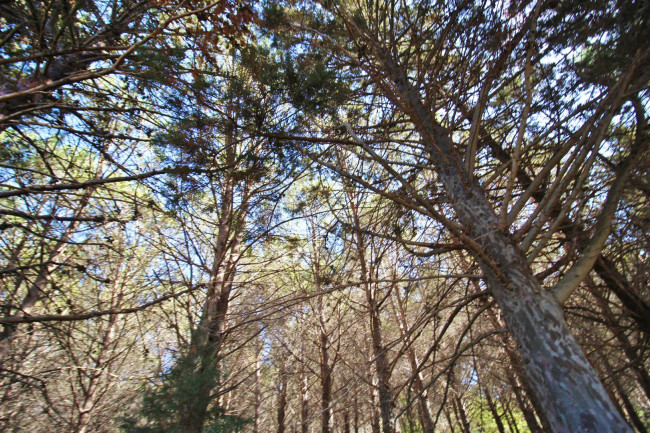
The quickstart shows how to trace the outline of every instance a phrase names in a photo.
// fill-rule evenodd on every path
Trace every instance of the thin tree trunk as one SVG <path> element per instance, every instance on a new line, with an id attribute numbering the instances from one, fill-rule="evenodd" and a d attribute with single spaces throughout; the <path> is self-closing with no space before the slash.
<path id="1" fill-rule="evenodd" d="M 309 388 L 308 377 L 306 373 L 302 371 L 301 376 L 302 385 L 301 390 L 301 433 L 308 433 L 309 427 Z"/>
<path id="2" fill-rule="evenodd" d="M 460 425 L 463 433 L 471 433 L 471 427 L 465 410 L 462 401 L 459 396 L 454 396 L 452 399 L 452 403 L 458 422 Z"/>
<path id="3" fill-rule="evenodd" d="M 359 433 L 359 407 L 358 398 L 356 394 L 355 393 L 354 402 L 354 431 L 355 433 Z"/>
<path id="4" fill-rule="evenodd" d="M 486 398 L 487 403 L 491 413 L 497 425 L 497 429 L 498 429 L 500 433 L 505 433 L 504 426 L 501 417 L 498 413 L 498 410 L 492 399 L 488 389 L 487 390 L 487 386 L 484 390 L 484 394 Z"/>
<path id="5" fill-rule="evenodd" d="M 517 426 L 517 422 L 514 416 L 510 407 L 510 405 L 509 404 L 506 408 L 508 414 L 507 419 L 511 432 L 515 433 L 519 433 L 519 430 Z"/>
<path id="6" fill-rule="evenodd" d="M 331 401 L 332 384 L 331 369 L 329 357 L 329 341 L 328 336 L 324 329 L 321 329 L 319 341 L 320 361 L 321 400 L 321 433 L 330 433 L 331 411 L 330 407 Z"/>
<path id="7" fill-rule="evenodd" d="M 376 382 L 376 378 L 373 382 L 372 398 L 371 403 L 372 416 L 371 421 L 371 425 L 372 433 L 381 433 L 381 424 L 379 411 L 377 409 L 379 397 L 378 399 L 378 390 Z"/>
<path id="8" fill-rule="evenodd" d="M 77 421 L 77 433 L 85 433 L 88 431 L 93 409 L 97 403 L 99 397 L 98 392 L 101 380 L 105 377 L 105 372 L 108 367 L 111 355 L 115 346 L 115 335 L 118 316 L 114 315 L 109 315 L 107 327 L 102 340 L 100 349 L 94 364 L 93 372 L 83 392 L 84 396 L 81 407 L 79 409 Z M 121 302 L 122 298 L 121 290 L 119 294 L 114 294 L 111 304 L 111 308 L 117 308 Z M 114 283 L 114 290 L 119 283 Z"/>
<path id="9" fill-rule="evenodd" d="M 621 409 L 624 409 L 628 416 L 628 418 L 639 433 L 648 433 L 642 421 L 638 416 L 634 407 L 620 383 L 618 379 L 617 374 L 603 353 L 599 351 L 601 362 L 603 363 L 607 373 L 611 382 L 623 405 Z"/>
<path id="10" fill-rule="evenodd" d="M 434 433 L 434 423 L 431 417 L 429 406 L 427 389 L 425 391 L 424 382 L 420 370 L 418 366 L 418 362 L 414 347 L 410 342 L 410 338 L 407 327 L 406 313 L 400 293 L 396 290 L 393 297 L 391 295 L 391 301 L 396 297 L 397 303 L 392 302 L 395 315 L 397 321 L 400 329 L 402 338 L 408 346 L 406 355 L 413 375 L 413 390 L 417 396 L 417 401 L 418 415 L 423 433 Z"/>
<path id="11" fill-rule="evenodd" d="M 592 294 L 596 299 L 603 313 L 607 327 L 619 342 L 630 363 L 630 367 L 634 372 L 639 385 L 644 392 L 646 398 L 650 403 L 650 377 L 646 369 L 643 361 L 637 352 L 637 350 L 629 340 L 624 328 L 619 325 L 615 319 L 606 299 L 602 295 L 596 287 L 593 280 L 589 279 L 587 286 Z"/>
<path id="12" fill-rule="evenodd" d="M 390 378 L 391 374 L 383 341 L 382 328 L 380 318 L 380 309 L 375 294 L 375 288 L 371 282 L 373 272 L 366 257 L 366 248 L 365 241 L 361 232 L 361 222 L 358 213 L 358 205 L 351 191 L 348 195 L 350 207 L 355 228 L 356 245 L 361 271 L 361 275 L 366 296 L 369 318 L 374 360 L 378 383 L 379 404 L 382 421 L 382 433 L 393 433 L 393 398 L 390 386 Z"/>
<path id="13" fill-rule="evenodd" d="M 342 414 L 343 421 L 342 424 L 343 429 L 343 433 L 350 433 L 350 427 L 349 410 L 345 409 Z"/>
<path id="14" fill-rule="evenodd" d="M 253 429 L 253 433 L 259 433 L 259 424 L 261 401 L 261 386 L 262 348 L 263 344 L 261 340 L 258 343 L 256 354 L 256 369 L 255 373 L 254 396 L 254 410 Z"/>
<path id="15" fill-rule="evenodd" d="M 287 401 L 287 376 L 285 368 L 284 361 L 280 361 L 280 365 L 279 365 L 277 390 L 278 395 L 277 410 L 277 433 L 285 433 L 285 424 Z"/>

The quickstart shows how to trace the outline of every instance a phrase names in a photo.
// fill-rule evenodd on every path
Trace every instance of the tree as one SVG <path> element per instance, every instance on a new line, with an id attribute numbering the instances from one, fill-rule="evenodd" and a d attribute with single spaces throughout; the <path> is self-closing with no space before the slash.
<path id="1" fill-rule="evenodd" d="M 367 79 L 377 89 L 376 98 L 367 103 L 362 99 L 355 102 L 370 107 L 365 110 L 382 114 L 381 102 L 375 108 L 371 104 L 378 100 L 393 105 L 389 117 L 406 123 L 416 136 L 407 159 L 399 159 L 401 142 L 383 134 L 380 126 L 364 125 L 366 136 L 374 131 L 381 141 L 359 137 L 348 129 L 358 148 L 385 170 L 384 185 L 399 185 L 404 191 L 397 200 L 444 225 L 470 251 L 485 273 L 487 284 L 520 348 L 527 376 L 555 431 L 609 429 L 615 431 L 629 431 L 629 427 L 620 416 L 564 320 L 560 303 L 573 292 L 592 267 L 609 233 L 613 216 L 627 178 L 636 158 L 632 153 L 619 165 L 590 241 L 583 249 L 580 257 L 551 290 L 543 290 L 529 266 L 536 256 L 525 253 L 537 231 L 528 232 L 522 243 L 516 241 L 517 217 L 526 204 L 531 188 L 511 207 L 515 178 L 525 140 L 559 132 L 554 123 L 543 123 L 538 120 L 546 108 L 533 105 L 533 80 L 555 80 L 551 74 L 544 78 L 543 56 L 536 52 L 538 22 L 556 16 L 543 2 L 508 11 L 465 4 L 434 7 L 433 15 L 446 18 L 438 22 L 421 8 L 395 4 L 336 4 L 327 12 L 311 18 L 307 10 L 308 26 L 290 23 L 304 31 L 311 46 L 321 45 Z M 524 226 L 528 228 L 536 215 L 563 193 L 574 199 L 567 189 L 573 183 L 577 191 L 591 167 L 611 121 L 625 101 L 625 95 L 635 95 L 646 85 L 646 78 L 636 73 L 638 66 L 647 61 L 647 52 L 640 48 L 630 62 L 591 105 L 588 118 L 561 142 L 562 146 L 542 167 L 536 177 L 538 185 L 546 180 L 554 186 Z M 498 90 L 513 85 L 520 76 L 523 81 L 522 98 L 513 97 L 519 105 L 517 132 L 506 136 L 514 141 L 511 174 L 504 177 L 504 199 L 496 203 L 478 181 L 475 140 L 481 123 L 481 110 L 493 97 L 490 91 L 493 86 Z M 444 199 L 451 208 L 439 209 L 413 179 L 413 173 L 431 171 L 444 188 Z M 476 90 L 479 94 L 469 131 L 459 134 L 463 123 L 456 122 L 455 100 L 467 100 Z M 382 188 L 359 173 L 338 172 L 380 193 Z M 573 151 L 572 163 L 549 179 L 549 173 L 568 151 Z M 325 29 L 335 18 L 340 24 L 335 35 Z M 474 44 L 456 47 L 454 41 L 475 40 Z M 553 53 L 556 48 L 549 40 L 548 52 Z M 564 409 L 569 406 L 576 408 L 569 413 Z"/>

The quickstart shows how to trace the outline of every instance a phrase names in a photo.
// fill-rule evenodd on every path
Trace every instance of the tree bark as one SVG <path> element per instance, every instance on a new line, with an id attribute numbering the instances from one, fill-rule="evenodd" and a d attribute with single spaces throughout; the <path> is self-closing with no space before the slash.
<path id="1" fill-rule="evenodd" d="M 498 413 L 498 409 L 492 399 L 488 389 L 486 387 L 484 390 L 484 394 L 486 398 L 487 403 L 491 413 L 497 425 L 497 429 L 498 429 L 500 433 L 505 433 L 504 426 L 501 417 Z"/>
<path id="2" fill-rule="evenodd" d="M 605 283 L 610 291 L 616 295 L 632 318 L 646 335 L 650 335 L 650 304 L 640 296 L 636 292 L 632 286 L 627 280 L 616 268 L 615 263 L 602 252 L 594 264 L 594 270 Z M 481 129 L 481 144 L 488 147 L 496 159 L 505 164 L 512 158 L 503 148 L 485 129 Z M 585 228 L 565 217 L 560 229 L 568 241 L 577 242 L 588 237 Z M 516 177 L 522 188 L 526 189 L 533 184 L 533 180 L 521 165 L 517 170 Z M 541 187 L 531 194 L 531 198 L 538 203 L 542 202 L 547 192 Z M 561 214 L 560 206 L 555 206 L 550 211 L 550 217 L 555 219 Z M 459 107 L 466 118 L 471 119 L 471 111 L 461 105 Z"/>
<path id="3" fill-rule="evenodd" d="M 371 281 L 373 273 L 369 262 L 366 257 L 366 244 L 361 230 L 361 221 L 358 212 L 358 204 L 350 192 L 348 196 L 355 232 L 356 247 L 358 255 L 362 281 L 365 292 L 369 319 L 369 324 L 374 358 L 373 362 L 377 373 L 379 404 L 382 422 L 382 433 L 393 433 L 393 398 L 390 383 L 391 373 L 383 340 L 383 335 L 380 317 L 380 308 L 376 299 L 375 288 Z"/>
<path id="4" fill-rule="evenodd" d="M 397 92 L 386 95 L 407 112 L 430 154 L 430 162 L 435 167 L 464 232 L 463 240 L 478 261 L 487 277 L 487 285 L 502 311 L 506 322 L 520 349 L 525 371 L 555 432 L 596 431 L 631 432 L 630 427 L 619 414 L 606 392 L 595 371 L 574 338 L 563 316 L 562 308 L 552 294 L 542 289 L 527 265 L 524 256 L 500 228 L 498 219 L 480 186 L 474 181 L 470 182 L 446 130 L 434 120 L 406 79 L 404 73 L 389 55 L 379 53 L 389 79 Z"/>
<path id="5" fill-rule="evenodd" d="M 309 429 L 309 387 L 308 378 L 307 374 L 303 372 L 301 375 L 302 386 L 301 389 L 301 433 L 308 433 Z"/>
<path id="6" fill-rule="evenodd" d="M 331 402 L 332 382 L 331 369 L 329 357 L 329 339 L 327 334 L 324 329 L 321 329 L 319 340 L 320 364 L 321 398 L 321 433 L 330 433 L 331 411 L 330 406 Z"/>
<path id="7" fill-rule="evenodd" d="M 277 410 L 277 433 L 285 433 L 285 424 L 287 401 L 287 376 L 284 363 L 283 361 L 280 361 L 279 370 L 279 374 L 277 386 L 278 395 Z"/>
<path id="8" fill-rule="evenodd" d="M 222 189 L 219 220 L 210 281 L 201 319 L 192 336 L 190 346 L 190 354 L 196 354 L 195 371 L 187 373 L 201 375 L 210 370 L 218 368 L 219 353 L 224 342 L 229 307 L 236 268 L 240 258 L 243 233 L 249 208 L 250 183 L 246 181 L 239 206 L 235 211 L 236 162 L 237 154 L 234 146 L 233 131 L 229 130 L 226 135 L 226 164 L 233 169 L 224 176 Z M 201 433 L 207 418 L 212 393 L 218 384 L 218 371 L 199 386 L 196 392 L 186 401 L 186 405 L 178 416 L 184 433 Z"/>

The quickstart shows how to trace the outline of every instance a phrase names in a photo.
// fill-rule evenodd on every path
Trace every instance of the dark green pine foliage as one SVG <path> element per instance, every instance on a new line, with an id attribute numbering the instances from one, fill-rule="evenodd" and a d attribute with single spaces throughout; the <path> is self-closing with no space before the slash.
<path id="1" fill-rule="evenodd" d="M 258 64 L 264 64 L 264 73 L 256 75 L 256 79 L 280 93 L 298 110 L 311 115 L 329 115 L 334 117 L 337 110 L 348 98 L 350 91 L 350 83 L 334 62 L 334 58 L 320 50 L 295 38 L 287 23 L 292 17 L 288 16 L 296 11 L 289 12 L 274 2 L 267 5 L 264 10 L 262 26 L 271 42 L 271 48 L 258 49 L 255 57 Z M 325 33 L 336 33 L 329 19 L 315 15 L 302 18 L 311 20 L 309 26 Z M 250 55 L 243 61 L 250 64 Z"/>
<path id="2" fill-rule="evenodd" d="M 620 0 L 616 2 L 604 2 L 597 0 L 588 0 L 580 2 L 547 2 L 545 12 L 548 17 L 540 23 L 540 33 L 549 35 L 547 39 L 558 51 L 564 48 L 571 48 L 579 52 L 574 67 L 579 76 L 588 83 L 610 86 L 618 80 L 620 76 L 628 71 L 633 60 L 637 63 L 631 80 L 646 72 L 650 64 L 650 59 L 646 53 L 647 43 L 650 38 L 650 3 L 646 0 Z"/>
<path id="3" fill-rule="evenodd" d="M 200 354 L 195 350 L 187 353 L 176 360 L 170 371 L 162 375 L 159 385 L 151 387 L 145 391 L 140 409 L 137 415 L 126 417 L 122 423 L 122 430 L 126 433 L 185 433 L 186 422 L 193 416 L 198 416 L 194 395 L 207 384 L 219 384 L 219 371 L 217 367 L 217 359 L 210 350 Z M 221 433 L 240 432 L 250 420 L 225 413 L 224 409 L 214 404 L 209 405 L 202 433 Z"/>

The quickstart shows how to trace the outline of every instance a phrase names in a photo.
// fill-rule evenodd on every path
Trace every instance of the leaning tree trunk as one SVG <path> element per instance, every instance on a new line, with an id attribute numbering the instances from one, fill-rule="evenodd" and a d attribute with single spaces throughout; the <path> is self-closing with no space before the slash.
<path id="1" fill-rule="evenodd" d="M 395 90 L 387 95 L 397 105 L 404 110 L 414 124 L 430 154 L 430 162 L 436 170 L 462 228 L 454 230 L 473 254 L 486 274 L 488 287 L 502 311 L 509 329 L 519 346 L 526 373 L 554 432 L 631 432 L 631 428 L 619 414 L 600 381 L 597 374 L 573 336 L 564 318 L 561 306 L 552 294 L 542 288 L 527 265 L 523 255 L 499 226 L 499 221 L 484 192 L 475 180 L 470 180 L 446 130 L 436 122 L 420 100 L 419 93 L 410 86 L 403 72 L 389 55 L 383 55 L 383 65 Z"/>
<path id="2" fill-rule="evenodd" d="M 646 335 L 650 335 L 650 303 L 637 294 L 632 285 L 623 274 L 617 270 L 614 261 L 602 251 L 594 264 L 593 269 L 603 281 L 609 290 L 617 296 L 624 306 L 627 314 L 634 320 L 640 330 Z M 509 164 L 513 156 L 507 152 L 498 141 L 494 139 L 486 129 L 479 125 L 479 132 L 481 139 L 479 144 L 488 148 L 494 157 L 502 164 Z M 559 229 L 568 241 L 579 243 L 588 237 L 584 227 L 564 215 L 562 224 Z M 519 165 L 515 173 L 515 178 L 524 190 L 530 187 L 534 181 L 525 168 Z M 535 202 L 542 203 L 547 193 L 545 186 L 541 186 L 530 195 Z M 458 107 L 467 121 L 472 121 L 474 114 L 462 101 L 456 101 Z M 557 203 L 549 210 L 549 219 L 556 220 L 561 214 L 561 205 Z M 645 128 L 645 121 L 642 126 L 637 124 L 637 128 Z"/>

